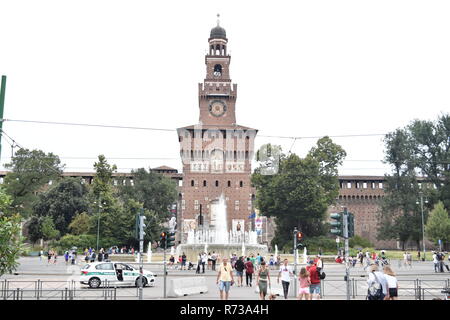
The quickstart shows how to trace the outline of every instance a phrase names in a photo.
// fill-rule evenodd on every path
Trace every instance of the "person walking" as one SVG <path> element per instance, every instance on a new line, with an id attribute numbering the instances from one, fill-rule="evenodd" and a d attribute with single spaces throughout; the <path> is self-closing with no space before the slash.
<path id="1" fill-rule="evenodd" d="M 183 251 L 181 258 L 181 270 L 184 270 L 186 268 L 186 264 L 187 258 L 184 252 Z"/>
<path id="2" fill-rule="evenodd" d="M 306 269 L 308 272 L 310 276 L 310 281 L 311 283 L 309 289 L 310 289 L 309 294 L 310 292 L 309 300 L 320 300 L 321 287 L 320 282 L 321 282 L 319 272 L 316 265 L 315 265 L 313 260 L 310 260 Z"/>
<path id="3" fill-rule="evenodd" d="M 207 259 L 207 270 L 211 270 L 212 265 L 211 254 L 212 253 L 208 252 Z"/>
<path id="4" fill-rule="evenodd" d="M 231 265 L 228 262 L 228 258 L 224 257 L 221 264 L 220 265 L 218 273 L 216 282 L 219 286 L 220 296 L 220 300 L 228 300 L 230 287 L 234 282 L 233 276 L 232 269 Z"/>
<path id="5" fill-rule="evenodd" d="M 412 257 L 411 253 L 407 252 L 407 262 L 411 270 L 412 266 Z"/>
<path id="6" fill-rule="evenodd" d="M 56 264 L 57 263 L 57 259 L 58 253 L 57 255 L 57 250 L 54 250 L 53 253 L 53 264 Z"/>
<path id="7" fill-rule="evenodd" d="M 292 269 L 288 264 L 288 259 L 284 259 L 283 264 L 280 268 L 279 271 L 277 281 L 278 284 L 280 282 L 280 278 L 281 276 L 284 298 L 287 299 L 289 290 L 290 281 L 292 276 L 294 275 Z"/>
<path id="8" fill-rule="evenodd" d="M 202 262 L 202 258 L 201 253 L 198 254 L 197 263 L 196 274 L 200 274 L 200 271 Z"/>
<path id="9" fill-rule="evenodd" d="M 406 253 L 406 250 L 403 255 L 403 263 L 406 269 L 408 262 L 407 251 Z"/>
<path id="10" fill-rule="evenodd" d="M 383 269 L 384 275 L 386 279 L 387 283 L 389 296 L 385 299 L 387 300 L 397 300 L 398 298 L 398 282 L 395 274 L 390 267 L 391 266 L 386 265 Z"/>
<path id="11" fill-rule="evenodd" d="M 244 261 L 243 260 L 243 256 L 239 257 L 235 264 L 235 267 L 237 279 L 237 284 L 240 288 L 241 287 L 243 286 L 243 274 L 245 267 Z"/>
<path id="12" fill-rule="evenodd" d="M 48 262 L 47 260 L 47 264 L 48 266 L 51 262 L 52 256 L 53 254 L 51 250 L 48 250 L 47 254 Z"/>
<path id="13" fill-rule="evenodd" d="M 66 250 L 64 254 L 64 257 L 66 265 L 68 265 L 69 258 L 71 258 L 69 252 Z"/>
<path id="14" fill-rule="evenodd" d="M 40 262 L 42 262 L 43 250 L 40 250 L 39 253 L 39 258 Z"/>
<path id="15" fill-rule="evenodd" d="M 367 300 L 384 300 L 385 298 L 389 298 L 389 294 L 387 281 L 385 276 L 382 272 L 378 271 L 378 267 L 375 263 L 370 266 L 367 283 L 368 283 L 368 289 Z"/>
<path id="16" fill-rule="evenodd" d="M 248 257 L 246 262 L 245 263 L 246 281 L 246 285 L 252 287 L 252 279 L 254 271 L 254 267 L 253 263 L 252 263 L 250 258 Z"/>
<path id="17" fill-rule="evenodd" d="M 265 261 L 261 261 L 260 268 L 257 275 L 257 279 L 256 279 L 259 289 L 260 300 L 265 300 L 265 296 L 266 296 L 268 292 L 268 288 L 270 288 L 270 276 L 269 271 L 266 265 Z"/>
<path id="18" fill-rule="evenodd" d="M 207 263 L 207 255 L 204 251 L 203 254 L 201 256 L 202 272 L 203 273 L 205 273 L 205 266 Z"/>
<path id="19" fill-rule="evenodd" d="M 306 300 L 310 300 L 310 289 L 311 281 L 309 272 L 307 271 L 305 267 L 302 267 L 298 278 L 299 280 L 299 287 L 298 300 L 302 300 L 304 296 Z"/>
<path id="20" fill-rule="evenodd" d="M 437 273 L 439 269 L 439 262 L 438 257 L 436 252 L 433 252 L 432 258 L 433 258 L 434 269 L 435 273 Z"/>
<path id="21" fill-rule="evenodd" d="M 95 249 L 93 249 L 90 256 L 90 262 L 93 263 L 95 262 L 96 256 Z"/>
<path id="22" fill-rule="evenodd" d="M 213 252 L 211 256 L 212 270 L 215 271 L 216 269 L 217 255 L 213 250 Z"/>

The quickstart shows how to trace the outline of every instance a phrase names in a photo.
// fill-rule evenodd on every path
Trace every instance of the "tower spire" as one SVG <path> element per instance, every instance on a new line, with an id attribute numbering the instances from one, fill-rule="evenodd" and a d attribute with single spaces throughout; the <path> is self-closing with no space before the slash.
<path id="1" fill-rule="evenodd" d="M 221 14 L 217 13 L 217 26 L 221 25 L 220 24 L 220 15 Z"/>

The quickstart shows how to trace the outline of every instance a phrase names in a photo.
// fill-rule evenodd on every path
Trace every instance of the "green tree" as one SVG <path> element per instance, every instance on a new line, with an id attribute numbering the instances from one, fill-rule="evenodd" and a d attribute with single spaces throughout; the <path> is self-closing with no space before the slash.
<path id="1" fill-rule="evenodd" d="M 142 207 L 144 210 L 144 214 L 147 218 L 146 223 L 147 229 L 145 230 L 146 234 L 144 240 L 153 242 L 159 240 L 159 235 L 163 228 L 163 224 L 170 218 L 169 211 L 170 207 L 176 200 L 178 196 L 177 185 L 173 180 L 155 172 L 147 171 L 143 168 L 132 171 L 133 181 L 133 185 L 122 185 L 119 189 L 120 196 L 124 204 L 124 211 L 133 222 L 130 226 L 134 231 L 134 217 Z M 128 243 L 133 242 L 136 246 L 138 243 L 134 236 L 128 239 Z"/>
<path id="2" fill-rule="evenodd" d="M 27 239 L 33 244 L 37 242 L 38 240 L 43 239 L 43 236 L 41 227 L 42 217 L 33 216 L 25 223 L 24 227 L 27 231 Z"/>
<path id="3" fill-rule="evenodd" d="M 11 210 L 12 198 L 8 195 L 7 195 L 4 188 L 0 186 L 0 276 L 6 273 L 10 273 L 17 269 L 18 263 L 17 261 L 23 251 L 23 240 L 21 234 L 21 218 L 19 214 L 13 214 Z"/>
<path id="4" fill-rule="evenodd" d="M 148 210 L 152 211 L 162 216 L 167 217 L 169 208 L 176 200 L 178 195 L 177 188 L 175 181 L 160 174 L 153 172 L 148 172 L 143 168 L 132 171 L 133 181 L 133 186 L 129 185 L 121 186 L 120 189 L 121 198 L 125 201 L 129 199 L 133 199 L 143 204 L 143 207 Z"/>
<path id="5" fill-rule="evenodd" d="M 402 129 L 398 129 L 387 135 L 384 140 L 385 144 L 385 162 L 392 166 L 392 175 L 386 175 L 385 191 L 386 195 L 382 201 L 379 217 L 378 239 L 383 240 L 395 239 L 401 241 L 403 245 L 409 240 L 414 240 L 419 249 L 421 237 L 421 208 L 416 204 L 420 191 L 429 201 L 428 208 L 438 201 L 442 201 L 448 210 L 450 206 L 450 116 L 443 114 L 436 122 L 415 120 L 409 125 Z M 419 173 L 424 176 L 419 186 L 418 177 Z M 435 188 L 427 188 L 428 181 L 434 184 Z M 427 217 L 425 213 L 425 221 Z"/>
<path id="6" fill-rule="evenodd" d="M 91 187 L 89 195 L 90 201 L 90 210 L 94 223 L 92 223 L 90 233 L 96 235 L 99 229 L 99 233 L 100 239 L 113 239 L 117 240 L 117 245 L 121 245 L 121 236 L 122 228 L 125 222 L 123 220 L 123 209 L 116 193 L 113 188 L 113 181 L 112 177 L 114 172 L 116 172 L 117 166 L 108 164 L 108 163 L 104 155 L 99 155 L 98 162 L 94 163 L 96 174 Z"/>
<path id="7" fill-rule="evenodd" d="M 23 251 L 23 240 L 20 234 L 21 228 L 20 223 L 22 218 L 18 214 L 10 216 L 7 216 L 3 214 L 0 214 L 0 276 L 6 273 L 11 273 L 17 269 L 18 265 L 18 259 Z"/>
<path id="8" fill-rule="evenodd" d="M 76 235 L 87 234 L 89 231 L 93 222 L 91 218 L 86 212 L 83 212 L 76 215 L 75 216 L 69 225 L 69 229 L 71 233 L 71 234 Z"/>
<path id="9" fill-rule="evenodd" d="M 426 235 L 432 240 L 436 243 L 439 239 L 445 244 L 450 242 L 450 220 L 449 215 L 447 211 L 444 206 L 443 202 L 439 201 L 434 207 L 434 208 L 430 213 L 425 228 Z"/>
<path id="10" fill-rule="evenodd" d="M 87 211 L 89 205 L 87 197 L 87 188 L 82 184 L 80 179 L 72 178 L 66 178 L 61 180 L 55 185 L 45 192 L 39 194 L 38 199 L 33 207 L 34 214 L 38 216 L 48 216 L 52 217 L 56 228 L 62 236 L 68 232 L 69 225 L 75 216 L 76 214 Z"/>
<path id="11" fill-rule="evenodd" d="M 5 164 L 5 167 L 12 170 L 5 177 L 4 183 L 7 193 L 12 197 L 13 201 L 12 206 L 25 218 L 30 217 L 32 213 L 32 208 L 37 199 L 37 193 L 41 192 L 43 188 L 50 180 L 57 181 L 61 175 L 63 166 L 61 166 L 59 157 L 51 153 L 47 154 L 40 150 L 19 149 L 9 164 Z"/>
<path id="12" fill-rule="evenodd" d="M 60 233 L 59 232 L 55 227 L 53 220 L 50 216 L 46 216 L 42 218 L 41 223 L 41 229 L 42 235 L 44 240 L 53 240 L 58 238 Z"/>
<path id="13" fill-rule="evenodd" d="M 261 168 L 257 168 L 252 176 L 252 183 L 257 188 L 256 205 L 263 215 L 276 218 L 277 231 L 271 244 L 277 244 L 281 247 L 292 242 L 292 230 L 296 226 L 308 237 L 320 236 L 326 234 L 327 230 L 324 220 L 327 209 L 334 201 L 338 193 L 337 167 L 345 156 L 345 151 L 339 146 L 333 143 L 327 136 L 318 141 L 317 146 L 311 149 L 307 156 L 303 159 L 294 154 L 287 156 L 283 154 L 279 157 L 280 161 L 278 174 L 268 175 L 261 174 Z M 277 147 L 269 147 L 273 150 Z"/>

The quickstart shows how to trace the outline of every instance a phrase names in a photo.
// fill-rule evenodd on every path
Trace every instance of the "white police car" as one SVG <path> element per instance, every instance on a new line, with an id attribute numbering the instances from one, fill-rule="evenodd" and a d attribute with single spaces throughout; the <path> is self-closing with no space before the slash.
<path id="1" fill-rule="evenodd" d="M 124 263 L 114 262 L 96 262 L 85 265 L 81 270 L 80 283 L 89 285 L 92 288 L 97 288 L 106 283 L 110 285 L 126 285 L 139 286 L 139 282 L 138 282 L 140 274 L 139 269 L 136 269 L 129 265 Z M 155 280 L 155 276 L 151 271 L 143 270 L 143 286 L 149 285 L 150 286 L 154 286 Z"/>

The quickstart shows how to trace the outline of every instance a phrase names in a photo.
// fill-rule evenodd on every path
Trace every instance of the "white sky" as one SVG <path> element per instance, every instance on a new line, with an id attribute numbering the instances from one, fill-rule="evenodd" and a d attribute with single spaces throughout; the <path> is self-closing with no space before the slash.
<path id="1" fill-rule="evenodd" d="M 406 125 L 414 118 L 434 120 L 442 113 L 450 111 L 450 1 L 230 1 L 44 1 L 0 0 L 0 74 L 8 75 L 4 118 L 164 128 L 175 128 L 198 123 L 197 86 L 205 77 L 204 57 L 210 30 L 216 23 L 216 14 L 221 13 L 221 25 L 226 29 L 231 60 L 231 79 L 238 84 L 237 123 L 259 129 L 260 135 L 309 136 L 386 133 Z M 123 173 L 133 168 L 166 165 L 182 169 L 176 132 L 89 128 L 4 122 L 3 130 L 24 147 L 58 154 L 69 171 L 90 171 L 97 155 L 104 154 L 109 158 L 171 158 L 148 160 L 111 160 Z M 345 148 L 348 160 L 380 160 L 384 157 L 381 137 L 333 138 Z M 349 175 L 383 175 L 387 167 L 376 161 L 346 161 L 339 173 Z M 296 140 L 292 151 L 304 157 L 316 139 Z M 256 146 L 269 142 L 282 145 L 285 152 L 289 150 L 293 140 L 257 138 Z M 11 150 L 3 137 L 1 163 L 9 162 Z M 71 159 L 67 157 L 80 157 L 92 159 Z"/>

